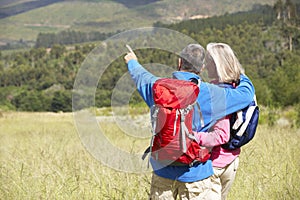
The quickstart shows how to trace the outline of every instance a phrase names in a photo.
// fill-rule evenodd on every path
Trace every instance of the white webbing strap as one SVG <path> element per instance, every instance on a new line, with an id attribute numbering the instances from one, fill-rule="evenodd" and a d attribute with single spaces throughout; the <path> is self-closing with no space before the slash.
<path id="1" fill-rule="evenodd" d="M 190 135 L 185 123 L 185 118 L 188 113 L 193 109 L 193 104 L 190 105 L 189 104 L 186 108 L 182 109 L 179 110 L 181 115 L 180 128 L 180 134 L 182 145 L 181 144 L 182 148 L 183 153 L 186 153 L 187 152 L 186 137 Z"/>
<path id="2" fill-rule="evenodd" d="M 201 110 L 200 105 L 197 100 L 196 103 L 196 104 L 199 116 L 200 116 L 200 123 L 201 127 L 204 127 L 205 123 L 204 125 L 204 120 L 203 115 Z"/>
<path id="3" fill-rule="evenodd" d="M 180 134 L 182 145 L 182 149 L 183 153 L 186 153 L 187 151 L 186 136 L 190 139 L 194 140 L 196 139 L 193 134 L 190 134 L 188 128 L 186 127 L 185 120 L 185 116 L 193 109 L 195 104 L 197 104 L 198 109 L 200 117 L 200 122 L 202 127 L 204 126 L 204 122 L 202 113 L 200 107 L 199 102 L 198 104 L 197 100 L 192 104 L 188 105 L 186 108 L 182 109 L 180 109 L 181 118 L 180 125 Z M 200 87 L 201 81 L 201 79 L 198 79 L 198 87 Z"/>
<path id="4" fill-rule="evenodd" d="M 156 134 L 157 118 L 160 107 L 159 109 L 159 106 L 153 105 L 151 108 L 151 117 L 152 131 L 151 129 L 152 135 L 150 143 L 150 148 L 149 146 L 150 150 L 149 152 L 151 155 L 152 151 L 152 147 L 154 142 L 154 138 L 157 133 Z M 150 158 L 152 156 L 149 156 L 148 161 L 147 167 L 149 168 Z M 156 156 L 156 160 L 158 156 L 158 155 L 157 153 Z"/>
<path id="5" fill-rule="evenodd" d="M 195 136 L 192 134 L 188 132 L 186 132 L 187 137 L 191 140 L 193 140 L 197 141 Z"/>
<path id="6" fill-rule="evenodd" d="M 190 133 L 189 132 L 189 131 L 184 121 L 185 120 L 185 116 L 186 115 L 182 114 L 180 125 L 181 125 L 180 134 L 182 135 L 180 135 L 182 143 L 182 149 L 183 153 L 186 153 L 187 151 L 187 147 L 188 149 L 186 142 L 186 136 L 191 140 L 195 140 L 196 142 L 196 139 L 194 135 Z"/>
<path id="7" fill-rule="evenodd" d="M 251 120 L 251 117 L 257 106 L 257 102 L 256 97 L 254 94 L 254 99 L 255 105 L 249 107 L 247 110 L 245 118 L 246 119 L 244 123 L 243 120 L 243 111 L 241 110 L 237 112 L 236 111 L 237 117 L 237 118 L 235 122 L 232 127 L 232 129 L 237 130 L 238 130 L 239 126 L 240 128 L 236 135 L 238 136 L 242 136 L 245 132 L 245 130 L 246 130 L 250 120 Z"/>
<path id="8" fill-rule="evenodd" d="M 247 111 L 246 114 L 246 120 L 243 125 L 242 125 L 240 129 L 237 133 L 236 135 L 238 136 L 242 136 L 244 133 L 248 125 L 252 115 L 253 115 L 254 109 L 255 111 L 256 106 L 250 106 Z"/>
<path id="9" fill-rule="evenodd" d="M 186 134 L 187 128 L 184 121 L 185 119 L 185 118 L 184 114 L 181 114 L 180 129 L 180 134 L 182 145 L 181 143 L 182 148 L 182 152 L 185 153 L 187 152 L 186 138 Z"/>
<path id="10" fill-rule="evenodd" d="M 180 114 L 179 110 L 176 109 L 176 115 L 173 128 L 173 136 L 177 135 L 176 134 L 176 126 L 179 114 Z"/>
<path id="11" fill-rule="evenodd" d="M 151 119 L 152 131 L 151 129 L 152 135 L 156 135 L 156 132 L 155 132 L 157 124 L 157 118 L 159 110 L 160 109 L 159 106 L 153 105 L 151 108 Z"/>
<path id="12" fill-rule="evenodd" d="M 235 122 L 232 127 L 232 129 L 236 130 L 240 127 L 243 122 L 243 115 L 242 117 L 243 113 L 241 109 L 240 111 L 236 112 L 237 117 Z"/>

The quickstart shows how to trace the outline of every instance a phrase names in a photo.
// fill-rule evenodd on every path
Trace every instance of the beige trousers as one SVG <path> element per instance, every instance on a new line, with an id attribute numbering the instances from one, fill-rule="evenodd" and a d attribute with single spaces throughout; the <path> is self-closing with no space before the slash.
<path id="1" fill-rule="evenodd" d="M 181 200 L 210 200 L 214 199 L 210 196 L 212 190 L 211 179 L 207 178 L 203 180 L 195 182 L 187 183 L 182 182 L 164 178 L 160 177 L 153 173 L 152 176 L 152 180 L 149 199 L 152 200 L 174 200 L 178 197 Z"/>
<path id="2" fill-rule="evenodd" d="M 237 157 L 234 161 L 225 167 L 223 168 L 214 167 L 214 174 L 215 175 L 211 176 L 212 190 L 212 194 L 210 195 L 214 198 L 211 199 L 217 200 L 221 200 L 219 199 L 225 200 L 227 196 L 234 181 L 239 163 L 239 157 Z"/>

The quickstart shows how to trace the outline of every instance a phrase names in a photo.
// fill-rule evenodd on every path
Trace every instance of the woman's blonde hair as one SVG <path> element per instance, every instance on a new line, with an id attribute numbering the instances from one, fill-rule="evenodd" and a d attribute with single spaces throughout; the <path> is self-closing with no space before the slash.
<path id="1" fill-rule="evenodd" d="M 211 58 L 214 62 L 219 79 L 219 82 L 223 82 L 227 83 L 238 82 L 240 78 L 240 75 L 244 73 L 244 70 L 230 46 L 224 43 L 209 43 L 207 46 L 207 59 Z"/>

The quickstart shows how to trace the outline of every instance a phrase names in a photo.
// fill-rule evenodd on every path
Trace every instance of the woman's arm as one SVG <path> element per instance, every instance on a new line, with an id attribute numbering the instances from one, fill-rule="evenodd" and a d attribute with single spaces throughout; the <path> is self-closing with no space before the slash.
<path id="1" fill-rule="evenodd" d="M 216 123 L 208 132 L 196 132 L 195 135 L 197 141 L 201 146 L 210 147 L 218 146 L 224 144 L 229 141 L 230 137 L 230 128 L 229 117 L 227 116 L 224 118 L 223 118 Z"/>

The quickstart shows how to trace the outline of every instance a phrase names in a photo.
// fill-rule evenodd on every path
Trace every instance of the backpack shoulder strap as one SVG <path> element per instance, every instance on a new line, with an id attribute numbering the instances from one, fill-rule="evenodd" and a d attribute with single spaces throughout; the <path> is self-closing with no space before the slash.
<path id="1" fill-rule="evenodd" d="M 245 129 L 246 130 L 250 120 L 251 120 L 251 116 L 253 115 L 254 111 L 256 108 L 256 106 L 250 106 L 247 110 L 245 118 L 246 119 L 245 121 L 238 132 L 236 134 L 237 136 L 241 136 L 245 133 Z M 239 111 L 238 115 L 240 112 L 242 115 L 242 111 Z M 238 121 L 237 119 L 236 123 Z"/>
<path id="2" fill-rule="evenodd" d="M 247 128 L 248 125 L 250 121 L 253 114 L 254 113 L 257 106 L 256 96 L 254 94 L 253 102 L 254 100 L 254 106 L 253 104 L 249 105 L 247 110 L 246 111 L 245 116 L 242 115 L 244 115 L 243 110 L 240 110 L 236 112 L 236 120 L 233 125 L 232 128 L 234 130 L 240 130 L 235 134 L 238 136 L 242 136 Z M 245 122 L 244 120 L 245 118 Z"/>

